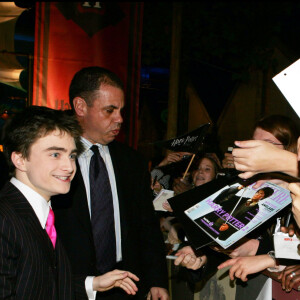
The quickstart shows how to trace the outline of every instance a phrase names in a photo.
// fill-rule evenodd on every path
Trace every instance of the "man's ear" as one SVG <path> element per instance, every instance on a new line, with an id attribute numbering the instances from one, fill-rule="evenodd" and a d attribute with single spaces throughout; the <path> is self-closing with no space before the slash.
<path id="1" fill-rule="evenodd" d="M 75 97 L 73 100 L 74 109 L 76 113 L 76 115 L 81 116 L 81 117 L 84 116 L 87 110 L 87 105 L 84 99 L 80 97 Z"/>
<path id="2" fill-rule="evenodd" d="M 25 171 L 26 171 L 25 163 L 25 159 L 23 157 L 21 153 L 17 152 L 12 152 L 11 157 L 11 159 L 16 168 L 17 169 L 24 172 Z"/>

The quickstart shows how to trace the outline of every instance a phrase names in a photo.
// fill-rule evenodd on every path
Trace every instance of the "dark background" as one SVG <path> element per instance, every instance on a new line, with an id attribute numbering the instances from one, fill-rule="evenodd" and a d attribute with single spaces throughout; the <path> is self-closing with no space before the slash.
<path id="1" fill-rule="evenodd" d="M 237 82 L 246 82 L 249 78 L 249 69 L 254 68 L 263 70 L 276 65 L 276 61 L 272 59 L 272 54 L 275 48 L 279 47 L 292 62 L 299 58 L 300 46 L 299 38 L 300 28 L 300 3 L 283 1 L 250 1 L 220 1 L 154 2 L 146 1 L 144 5 L 140 104 L 140 123 L 153 124 L 143 129 L 143 143 L 164 139 L 166 134 L 170 65 L 173 5 L 181 5 L 182 21 L 179 95 L 178 135 L 187 132 L 187 110 L 188 104 L 184 96 L 185 88 L 189 81 L 193 83 L 213 122 L 216 123 L 233 89 Z M 34 1 L 15 1 L 16 5 L 28 8 L 18 19 L 15 34 L 15 51 L 27 54 L 33 54 L 34 36 Z M 5 112 L 11 114 L 25 105 L 27 93 L 0 83 L 0 115 Z M 27 91 L 28 79 L 28 69 L 23 73 L 20 79 L 22 85 Z M 24 67 L 28 68 L 28 59 L 20 55 L 19 60 Z M 2 115 L 1 126 L 6 115 Z"/>
<path id="2" fill-rule="evenodd" d="M 189 2 L 158 2 L 154 3 L 144 2 L 144 23 L 143 30 L 140 111 L 151 117 L 151 123 L 155 125 L 156 132 L 145 126 L 149 140 L 160 140 L 165 138 L 166 132 L 171 44 L 172 24 L 172 14 L 174 4 L 181 4 L 182 22 L 181 47 L 178 116 L 178 135 L 186 133 L 188 124 L 188 103 L 184 94 L 187 83 L 192 82 L 213 123 L 216 124 L 230 96 L 237 84 L 248 81 L 250 69 L 263 70 L 276 67 L 277 62 L 273 57 L 274 50 L 278 48 L 293 62 L 299 58 L 300 45 L 299 40 L 300 4 L 296 2 L 278 1 L 204 1 L 198 2 L 193 1 Z M 154 157 L 159 153 L 159 149 L 153 153 Z"/>

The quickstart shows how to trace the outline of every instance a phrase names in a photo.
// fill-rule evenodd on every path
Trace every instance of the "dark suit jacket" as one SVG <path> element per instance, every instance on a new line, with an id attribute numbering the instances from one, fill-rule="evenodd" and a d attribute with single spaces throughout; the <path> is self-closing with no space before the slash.
<path id="1" fill-rule="evenodd" d="M 140 282 L 138 283 L 139 291 L 137 298 L 141 299 L 149 288 L 155 286 L 168 288 L 166 262 L 163 241 L 158 222 L 154 215 L 150 185 L 150 175 L 147 169 L 147 164 L 136 151 L 115 141 L 109 144 L 109 148 L 114 169 L 119 202 L 121 229 L 122 263 L 122 268 L 132 272 L 140 278 Z M 82 176 L 79 167 L 72 182 L 70 193 L 52 198 L 52 206 L 54 210 L 56 218 L 56 228 L 66 249 L 70 259 L 73 271 L 77 274 L 88 276 L 94 275 L 98 275 L 96 269 L 96 261 L 90 217 L 89 213 L 85 188 Z"/>
<path id="2" fill-rule="evenodd" d="M 67 300 L 74 299 L 74 286 L 72 282 L 70 264 L 59 239 L 57 239 L 55 251 L 46 232 L 42 227 L 34 211 L 29 203 L 20 191 L 12 184 L 8 181 L 1 191 L 0 198 L 0 299 L 15 299 L 19 300 L 23 299 L 46 300 L 63 299 Z M 81 291 L 84 291 L 84 282 L 82 282 Z"/>

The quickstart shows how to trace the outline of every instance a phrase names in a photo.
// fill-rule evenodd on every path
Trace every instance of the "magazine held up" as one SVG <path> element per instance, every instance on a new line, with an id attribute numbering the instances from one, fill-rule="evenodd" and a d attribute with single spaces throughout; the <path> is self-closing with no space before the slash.
<path id="1" fill-rule="evenodd" d="M 258 188 L 254 189 L 253 187 L 255 183 L 245 187 L 238 183 L 228 185 L 186 210 L 185 213 L 197 226 L 207 234 L 222 247 L 226 249 L 273 216 L 282 209 L 292 202 L 290 192 L 286 189 L 270 182 L 266 182 Z"/>

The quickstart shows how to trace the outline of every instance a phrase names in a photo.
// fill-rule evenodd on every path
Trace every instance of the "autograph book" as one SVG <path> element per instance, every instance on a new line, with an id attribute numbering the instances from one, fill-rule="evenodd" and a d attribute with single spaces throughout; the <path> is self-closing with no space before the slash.
<path id="1" fill-rule="evenodd" d="M 159 193 L 155 198 L 153 201 L 154 209 L 157 211 L 165 211 L 167 210 L 162 207 L 163 203 L 168 199 L 174 196 L 174 191 L 170 190 L 162 189 Z"/>
<path id="2" fill-rule="evenodd" d="M 258 188 L 254 189 L 254 183 L 245 187 L 238 183 L 227 185 L 217 191 L 184 211 L 187 217 L 191 220 L 208 236 L 222 247 L 226 249 L 266 221 L 293 201 L 288 190 L 270 182 L 266 182 Z"/>

